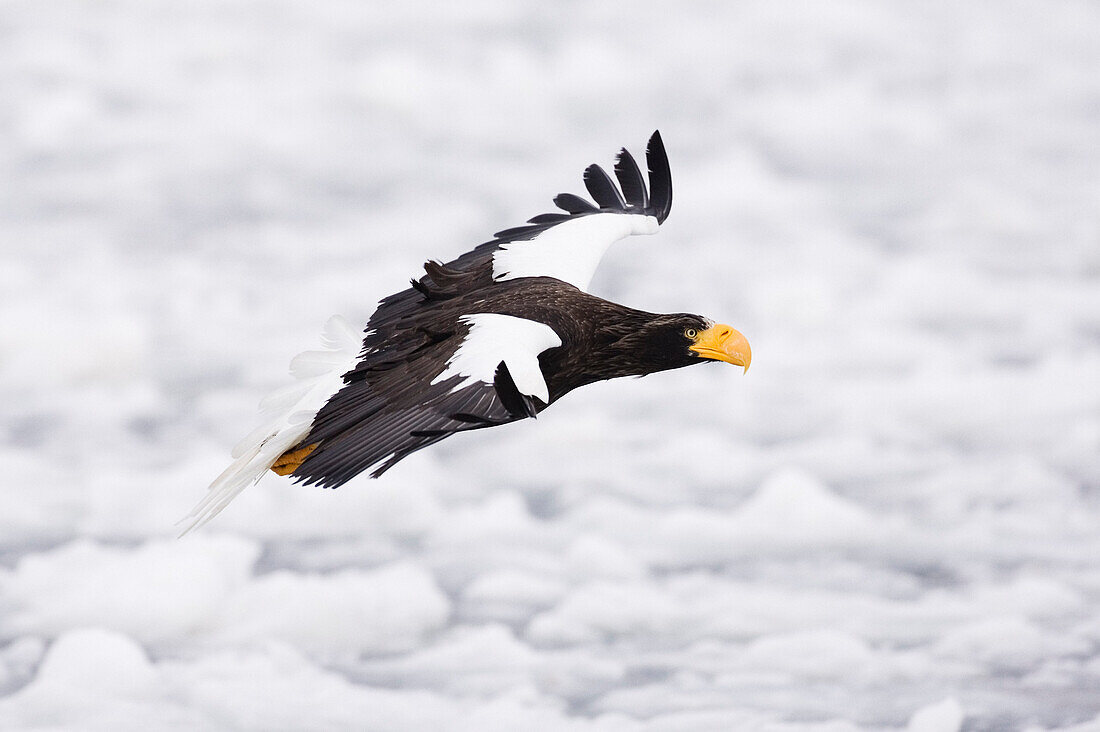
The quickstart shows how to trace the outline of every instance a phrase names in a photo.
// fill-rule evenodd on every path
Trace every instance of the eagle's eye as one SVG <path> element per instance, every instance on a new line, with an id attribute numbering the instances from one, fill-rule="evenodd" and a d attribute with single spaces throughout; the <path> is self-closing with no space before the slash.
<path id="1" fill-rule="evenodd" d="M 697 330 L 693 328 L 689 328 L 684 331 L 685 336 L 690 339 L 694 339 L 698 334 Z"/>

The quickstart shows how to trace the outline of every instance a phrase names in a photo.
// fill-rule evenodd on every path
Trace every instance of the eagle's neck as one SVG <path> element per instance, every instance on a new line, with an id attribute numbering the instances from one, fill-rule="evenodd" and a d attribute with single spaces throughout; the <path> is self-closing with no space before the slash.
<path id="1" fill-rule="evenodd" d="M 554 374 L 549 383 L 551 402 L 574 389 L 599 381 L 628 376 L 639 376 L 689 365 L 680 353 L 670 357 L 668 344 L 662 332 L 654 327 L 664 316 L 620 307 L 617 311 L 593 322 L 593 328 L 579 348 L 551 351 L 546 353 L 543 363 L 544 372 Z"/>

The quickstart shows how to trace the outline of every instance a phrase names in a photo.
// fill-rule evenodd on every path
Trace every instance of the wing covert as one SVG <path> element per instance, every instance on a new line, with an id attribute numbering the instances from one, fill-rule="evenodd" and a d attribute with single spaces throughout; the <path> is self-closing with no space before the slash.
<path id="1" fill-rule="evenodd" d="M 531 416 L 550 400 L 537 356 L 544 350 L 562 345 L 561 339 L 550 327 L 535 321 L 495 313 L 465 314 L 436 329 L 414 328 L 400 333 L 383 347 L 369 350 L 354 370 L 345 376 L 345 385 L 319 410 L 301 446 L 317 445 L 293 472 L 294 478 L 332 488 L 373 467 L 372 477 L 377 477 L 403 457 L 455 433 L 499 425 Z"/>

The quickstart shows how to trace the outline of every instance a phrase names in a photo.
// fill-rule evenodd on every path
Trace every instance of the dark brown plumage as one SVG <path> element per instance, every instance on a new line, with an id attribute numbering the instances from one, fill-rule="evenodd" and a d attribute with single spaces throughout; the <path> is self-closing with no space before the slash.
<path id="1" fill-rule="evenodd" d="M 384 341 L 375 334 L 366 338 L 369 353 L 344 379 L 347 385 L 322 407 L 302 445 L 319 445 L 291 475 L 306 482 L 334 487 L 388 457 L 372 474 L 375 478 L 405 456 L 456 432 L 500 425 L 536 414 L 570 391 L 593 382 L 625 376 L 637 376 L 705 361 L 688 348 L 695 342 L 684 334 L 691 329 L 701 332 L 707 328 L 707 320 L 694 314 L 658 315 L 628 308 L 586 293 L 553 278 L 524 278 L 456 291 L 448 298 L 423 297 L 413 316 L 399 319 L 387 327 Z M 549 390 L 549 403 L 519 393 L 505 372 L 492 383 L 448 394 L 460 380 L 457 376 L 424 389 L 424 385 L 437 375 L 469 330 L 458 319 L 472 310 L 509 315 L 548 324 L 560 335 L 564 345 L 544 351 L 538 359 Z"/>

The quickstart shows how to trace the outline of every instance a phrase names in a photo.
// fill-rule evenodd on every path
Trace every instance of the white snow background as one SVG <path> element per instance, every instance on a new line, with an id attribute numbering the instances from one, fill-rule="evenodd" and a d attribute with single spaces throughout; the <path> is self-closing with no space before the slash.
<path id="1" fill-rule="evenodd" d="M 921 730 L 1100 729 L 1100 5 L 1090 2 L 471 2 L 5 1 L 0 13 L 0 728 L 56 730 Z M 378 299 L 402 287 L 428 257 L 446 259 L 539 212 L 561 191 L 583 192 L 580 171 L 625 146 L 640 155 L 653 128 L 665 135 L 675 182 L 674 212 L 660 234 L 618 244 L 597 274 L 595 293 L 642 309 L 698 312 L 740 328 L 754 345 L 750 372 L 716 364 L 583 388 L 534 421 L 457 437 L 407 459 L 383 477 L 325 492 L 270 475 L 199 533 L 177 541 L 173 524 L 196 503 L 255 421 L 258 399 L 286 381 L 289 358 L 313 347 L 330 313 L 364 324 Z"/>

